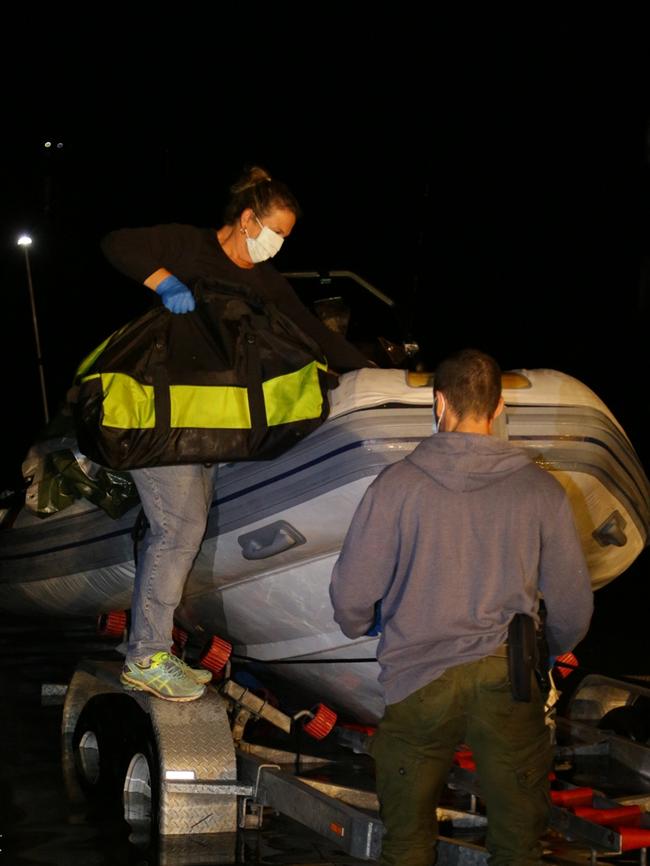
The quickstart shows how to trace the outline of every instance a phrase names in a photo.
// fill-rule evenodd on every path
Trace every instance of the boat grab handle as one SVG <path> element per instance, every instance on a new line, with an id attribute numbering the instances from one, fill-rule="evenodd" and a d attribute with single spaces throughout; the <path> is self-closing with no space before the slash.
<path id="1" fill-rule="evenodd" d="M 237 539 L 242 549 L 242 554 L 245 559 L 254 560 L 264 559 L 285 551 L 293 547 L 306 543 L 306 538 L 288 522 L 281 520 L 241 535 Z"/>

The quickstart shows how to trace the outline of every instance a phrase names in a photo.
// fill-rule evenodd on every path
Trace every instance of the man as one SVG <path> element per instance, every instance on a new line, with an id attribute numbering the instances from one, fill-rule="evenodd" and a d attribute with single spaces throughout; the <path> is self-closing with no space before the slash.
<path id="1" fill-rule="evenodd" d="M 539 622 L 539 592 L 543 594 L 547 610 L 547 638 L 552 656 L 570 650 L 587 632 L 593 608 L 591 585 L 567 496 L 553 475 L 538 468 L 522 450 L 490 436 L 494 419 L 502 412 L 501 373 L 493 358 L 475 349 L 465 349 L 441 362 L 434 375 L 434 414 L 436 434 L 426 439 L 409 456 L 385 469 L 369 487 L 355 514 L 332 576 L 331 596 L 337 622 L 348 637 L 355 638 L 372 631 L 379 603 L 382 631 L 377 652 L 387 707 L 372 746 L 385 833 L 381 866 L 431 866 L 437 832 L 435 812 L 457 745 L 467 742 L 472 748 L 488 813 L 487 845 L 492 866 L 540 864 L 539 838 L 547 823 L 549 806 L 548 781 L 552 752 L 544 717 L 544 699 L 532 674 L 531 701 L 515 701 L 509 680 L 506 642 L 509 624 L 516 614 L 526 614 Z"/>

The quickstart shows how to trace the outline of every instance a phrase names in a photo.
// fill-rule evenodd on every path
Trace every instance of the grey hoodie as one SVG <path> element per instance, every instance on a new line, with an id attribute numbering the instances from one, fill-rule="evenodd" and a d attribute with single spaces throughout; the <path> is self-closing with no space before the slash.
<path id="1" fill-rule="evenodd" d="M 337 622 L 347 637 L 361 637 L 372 627 L 376 602 L 381 601 L 382 632 L 377 651 L 387 703 L 394 703 L 441 675 L 447 668 L 487 656 L 506 639 L 508 623 L 518 611 L 537 617 L 539 590 L 543 594 L 548 611 L 547 630 L 550 651 L 554 656 L 573 648 L 587 632 L 593 608 L 591 584 L 568 499 L 561 485 L 552 475 L 536 466 L 523 450 L 486 435 L 453 432 L 434 435 L 420 443 L 411 455 L 383 470 L 367 490 L 355 514 L 333 572 L 330 593 Z"/>

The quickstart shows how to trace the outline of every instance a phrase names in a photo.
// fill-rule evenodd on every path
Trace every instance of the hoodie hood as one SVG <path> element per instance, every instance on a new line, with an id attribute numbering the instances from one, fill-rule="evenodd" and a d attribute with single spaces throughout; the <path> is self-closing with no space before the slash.
<path id="1" fill-rule="evenodd" d="M 455 432 L 440 432 L 422 441 L 406 459 L 428 475 L 438 484 L 447 489 L 460 492 L 477 490 L 498 483 L 509 475 L 531 465 L 532 461 L 524 451 L 506 442 L 487 435 Z"/>

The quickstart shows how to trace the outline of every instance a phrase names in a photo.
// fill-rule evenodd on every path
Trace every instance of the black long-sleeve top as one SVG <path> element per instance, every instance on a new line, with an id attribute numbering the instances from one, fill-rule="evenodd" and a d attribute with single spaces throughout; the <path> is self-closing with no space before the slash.
<path id="1" fill-rule="evenodd" d="M 318 343 L 326 357 L 331 368 L 341 371 L 370 366 L 369 360 L 342 336 L 330 330 L 304 306 L 289 283 L 269 261 L 255 264 L 251 269 L 237 267 L 224 252 L 213 229 L 206 229 L 180 224 L 165 224 L 151 227 L 122 229 L 110 232 L 101 240 L 101 248 L 109 262 L 121 273 L 141 283 L 160 268 L 165 268 L 186 284 L 199 279 L 225 280 L 247 286 L 260 298 L 272 302 Z"/>

